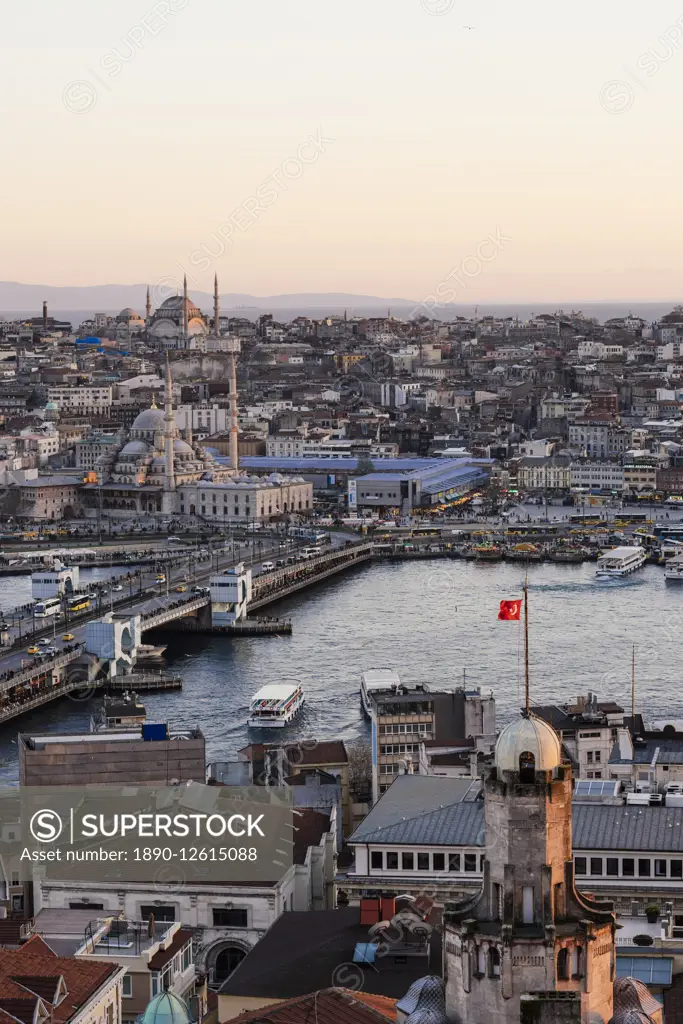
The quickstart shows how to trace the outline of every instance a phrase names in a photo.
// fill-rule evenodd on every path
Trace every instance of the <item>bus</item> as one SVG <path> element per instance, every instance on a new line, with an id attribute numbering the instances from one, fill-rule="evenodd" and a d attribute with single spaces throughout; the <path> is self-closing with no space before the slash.
<path id="1" fill-rule="evenodd" d="M 79 594 L 71 598 L 68 605 L 68 609 L 71 614 L 86 610 L 89 608 L 91 603 L 89 595 L 85 594 Z"/>
<path id="2" fill-rule="evenodd" d="M 61 607 L 61 600 L 58 598 L 54 598 L 36 602 L 34 606 L 34 614 L 36 618 L 47 618 L 59 614 Z"/>
<path id="3" fill-rule="evenodd" d="M 649 523 L 650 519 L 648 513 L 642 513 L 626 511 L 620 511 L 615 514 L 615 525 L 644 525 Z"/>
<path id="4" fill-rule="evenodd" d="M 602 513 L 590 514 L 578 513 L 580 514 L 569 514 L 569 525 L 605 526 L 608 522 Z"/>

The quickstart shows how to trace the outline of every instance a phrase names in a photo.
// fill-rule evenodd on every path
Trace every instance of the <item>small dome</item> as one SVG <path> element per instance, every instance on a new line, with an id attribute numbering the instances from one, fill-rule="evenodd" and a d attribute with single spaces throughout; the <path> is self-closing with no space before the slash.
<path id="1" fill-rule="evenodd" d="M 520 756 L 527 751 L 534 755 L 536 771 L 550 771 L 562 764 L 561 744 L 558 736 L 554 729 L 540 718 L 530 716 L 518 718 L 503 729 L 496 744 L 495 753 L 495 766 L 502 771 L 519 771 Z"/>
<path id="2" fill-rule="evenodd" d="M 116 318 L 118 320 L 123 320 L 140 319 L 139 315 L 136 311 L 129 307 L 126 307 L 120 311 Z"/>
<path id="3" fill-rule="evenodd" d="M 148 446 L 144 441 L 138 440 L 134 440 L 127 443 L 122 449 L 120 453 L 121 456 L 132 455 L 146 455 L 148 452 Z"/>
<path id="4" fill-rule="evenodd" d="M 141 1024 L 191 1024 L 192 1018 L 187 1004 L 171 991 L 166 991 L 153 998 L 140 1019 Z"/>
<path id="5" fill-rule="evenodd" d="M 57 404 L 53 401 L 49 401 L 46 403 L 45 410 L 48 411 L 58 411 L 58 407 Z"/>
<path id="6" fill-rule="evenodd" d="M 188 443 L 181 439 L 175 439 L 174 442 L 174 449 L 175 453 L 179 453 L 188 454 L 193 456 L 194 452 L 192 448 Z"/>
<path id="7" fill-rule="evenodd" d="M 144 411 L 137 416 L 132 425 L 132 430 L 139 430 L 154 431 L 163 430 L 164 426 L 164 411 L 157 408 L 151 408 Z"/>

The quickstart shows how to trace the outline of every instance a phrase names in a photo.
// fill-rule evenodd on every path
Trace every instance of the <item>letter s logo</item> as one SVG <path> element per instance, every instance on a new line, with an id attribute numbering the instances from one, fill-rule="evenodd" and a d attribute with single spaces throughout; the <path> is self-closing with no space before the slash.
<path id="1" fill-rule="evenodd" d="M 35 812 L 30 821 L 30 832 L 37 841 L 43 843 L 47 843 L 54 842 L 61 834 L 63 827 L 62 821 L 58 813 L 50 809 L 45 809 Z"/>

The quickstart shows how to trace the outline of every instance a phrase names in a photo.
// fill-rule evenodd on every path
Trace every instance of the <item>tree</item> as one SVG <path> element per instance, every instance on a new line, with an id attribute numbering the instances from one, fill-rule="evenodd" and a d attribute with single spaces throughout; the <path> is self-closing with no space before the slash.
<path id="1" fill-rule="evenodd" d="M 372 784 L 372 757 L 370 743 L 360 738 L 346 747 L 349 765 L 349 783 L 352 796 L 356 798 L 366 797 L 371 792 Z"/>
<path id="2" fill-rule="evenodd" d="M 368 454 L 363 453 L 359 455 L 357 461 L 356 474 L 360 476 L 374 472 L 374 466 Z"/>

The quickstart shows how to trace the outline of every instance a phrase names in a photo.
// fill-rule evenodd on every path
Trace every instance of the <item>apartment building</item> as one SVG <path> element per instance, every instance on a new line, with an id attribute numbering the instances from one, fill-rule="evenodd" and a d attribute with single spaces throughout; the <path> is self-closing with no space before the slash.
<path id="1" fill-rule="evenodd" d="M 598 461 L 594 462 L 573 462 L 570 466 L 570 485 L 572 490 L 591 491 L 596 490 L 622 493 L 624 486 L 624 471 L 622 466 L 615 462 Z"/>
<path id="2" fill-rule="evenodd" d="M 112 405 L 112 388 L 108 386 L 94 386 L 85 384 L 76 386 L 65 385 L 53 386 L 48 387 L 47 392 L 48 401 L 54 403 L 62 415 L 74 415 L 105 416 L 109 415 Z"/>
<path id="3" fill-rule="evenodd" d="M 604 459 L 622 455 L 627 451 L 630 441 L 629 432 L 610 422 L 601 422 L 581 420 L 568 424 L 568 435 L 569 443 L 572 448 L 582 449 L 589 458 Z"/>

